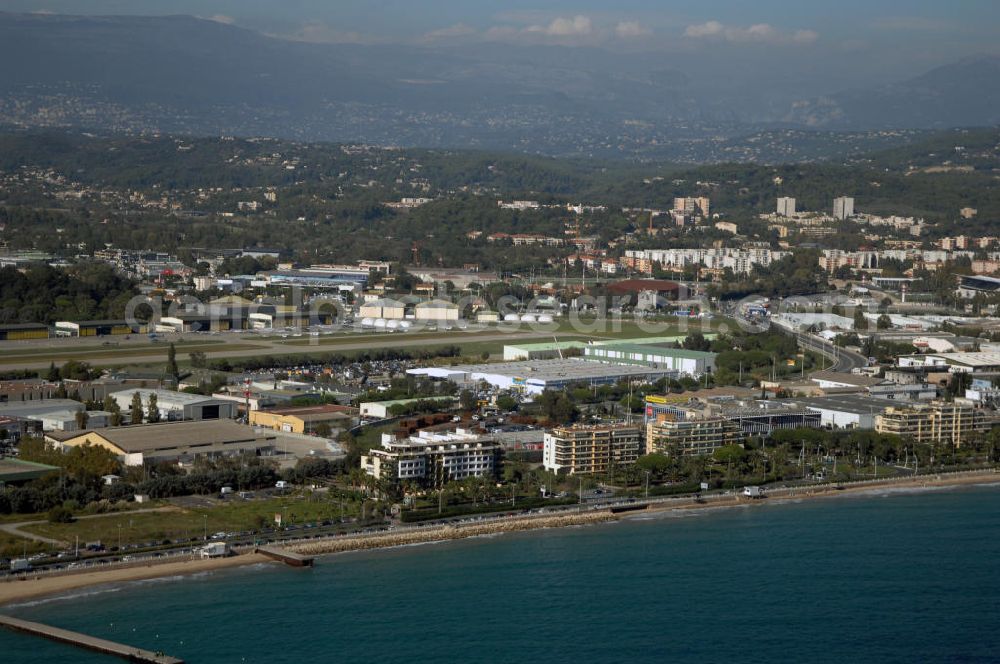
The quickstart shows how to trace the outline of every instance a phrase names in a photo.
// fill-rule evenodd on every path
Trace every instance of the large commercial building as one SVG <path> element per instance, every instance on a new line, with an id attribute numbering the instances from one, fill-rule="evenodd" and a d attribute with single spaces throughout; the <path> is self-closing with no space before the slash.
<path id="1" fill-rule="evenodd" d="M 714 372 L 716 353 L 682 349 L 653 344 L 647 345 L 636 345 L 616 344 L 614 345 L 589 345 L 584 347 L 583 352 L 586 358 L 602 362 L 642 366 L 657 369 L 664 369 L 684 375 L 697 376 Z"/>
<path id="2" fill-rule="evenodd" d="M 404 303 L 392 299 L 382 298 L 362 303 L 359 308 L 359 316 L 366 318 L 394 320 L 402 320 L 404 317 L 405 307 Z"/>
<path id="3" fill-rule="evenodd" d="M 149 417 L 149 402 L 152 395 L 156 395 L 157 408 L 161 420 L 201 420 L 232 419 L 236 417 L 239 408 L 236 402 L 193 394 L 157 389 L 134 388 L 112 393 L 111 396 L 124 414 L 129 412 L 134 394 L 139 394 L 143 407 L 145 417 Z"/>
<path id="4" fill-rule="evenodd" d="M 414 315 L 416 320 L 426 322 L 450 322 L 457 321 L 460 316 L 459 307 L 455 304 L 445 300 L 430 300 L 432 301 L 423 302 L 416 304 L 414 308 Z"/>
<path id="5" fill-rule="evenodd" d="M 276 438 L 274 433 L 238 424 L 228 420 L 213 421 L 172 422 L 119 427 L 73 433 L 49 433 L 45 440 L 64 450 L 80 445 L 92 445 L 109 450 L 120 457 L 125 465 L 134 466 L 165 461 L 191 462 L 197 458 L 217 458 L 242 455 L 271 456 L 274 452 Z"/>
<path id="6" fill-rule="evenodd" d="M 382 434 L 381 447 L 372 449 L 369 454 L 361 457 L 361 467 L 368 475 L 392 482 L 411 481 L 438 486 L 450 481 L 461 480 L 470 477 L 495 476 L 500 462 L 501 446 L 491 437 L 458 428 L 455 432 L 437 433 L 425 430 L 407 438 L 397 438 L 391 434 Z"/>
<path id="7" fill-rule="evenodd" d="M 31 323 L 24 323 L 22 324 L 14 324 L 0 325 L 0 341 L 15 341 L 35 339 L 45 339 L 49 337 L 49 327 L 43 324 Z"/>
<path id="8" fill-rule="evenodd" d="M 32 401 L 21 401 L 0 403 L 0 417 L 9 418 L 26 423 L 35 423 L 35 426 L 27 426 L 28 429 L 37 428 L 48 430 L 72 431 L 77 429 L 77 414 L 86 410 L 83 403 L 70 399 L 52 398 Z M 107 420 L 108 414 L 101 412 L 95 412 L 87 415 L 93 418 L 92 428 L 107 426 Z"/>
<path id="9" fill-rule="evenodd" d="M 131 322 L 124 320 L 94 320 L 92 321 L 59 321 L 55 323 L 55 335 L 62 337 L 85 337 L 118 335 L 141 334 L 146 332 L 147 326 L 136 321 Z"/>
<path id="10" fill-rule="evenodd" d="M 357 409 L 339 405 L 329 404 L 324 405 L 283 408 L 276 408 L 268 410 L 250 410 L 250 421 L 252 425 L 265 427 L 277 431 L 295 433 L 316 433 L 319 427 L 328 427 L 332 430 L 348 428 L 353 424 L 357 416 Z"/>
<path id="11" fill-rule="evenodd" d="M 584 353 L 584 349 L 589 345 L 605 347 L 618 346 L 662 346 L 682 343 L 686 339 L 686 335 L 673 336 L 645 337 L 636 338 L 603 340 L 587 342 L 577 341 L 557 341 L 545 343 L 523 343 L 504 346 L 504 361 L 510 361 L 561 358 Z M 704 338 L 709 341 L 716 339 L 717 334 L 704 334 Z"/>
<path id="12" fill-rule="evenodd" d="M 565 471 L 571 474 L 582 473 L 604 473 L 615 467 L 634 464 L 640 455 L 642 448 L 642 434 L 640 425 L 622 424 L 580 425 L 556 428 L 544 435 L 543 462 L 545 469 L 556 472 Z"/>
<path id="13" fill-rule="evenodd" d="M 855 429 L 870 430 L 875 428 L 875 418 L 893 403 L 889 400 L 872 398 L 854 394 L 840 394 L 827 396 L 807 398 L 794 398 L 793 403 L 820 414 L 821 418 L 820 422 L 822 426 L 837 429 Z"/>
<path id="14" fill-rule="evenodd" d="M 654 395 L 646 397 L 645 423 L 649 423 L 663 419 L 690 419 L 696 417 L 720 417 L 735 423 L 746 436 L 769 436 L 774 430 L 799 428 L 803 427 L 816 428 L 820 426 L 821 414 L 795 402 L 790 402 L 744 399 L 692 399 L 682 404 Z"/>
<path id="15" fill-rule="evenodd" d="M 663 377 L 672 378 L 678 376 L 678 372 L 667 369 L 659 369 L 630 365 L 615 365 L 581 359 L 552 359 L 547 360 L 512 362 L 409 369 L 408 374 L 449 380 L 464 385 L 474 384 L 483 381 L 498 389 L 509 389 L 531 394 L 539 394 L 548 389 L 559 390 L 574 385 L 589 385 L 614 384 L 624 380 L 638 380 L 653 382 Z"/>
<path id="16" fill-rule="evenodd" d="M 954 373 L 989 372 L 1000 372 L 1000 352 L 956 352 L 952 353 L 938 353 L 904 356 L 900 356 L 897 361 L 901 368 L 913 367 L 946 369 Z"/>
<path id="17" fill-rule="evenodd" d="M 931 403 L 889 407 L 876 418 L 876 430 L 880 433 L 894 434 L 921 443 L 934 443 L 961 446 L 970 436 L 988 431 L 995 422 L 988 419 L 982 410 L 969 405 L 953 402 L 935 401 Z"/>

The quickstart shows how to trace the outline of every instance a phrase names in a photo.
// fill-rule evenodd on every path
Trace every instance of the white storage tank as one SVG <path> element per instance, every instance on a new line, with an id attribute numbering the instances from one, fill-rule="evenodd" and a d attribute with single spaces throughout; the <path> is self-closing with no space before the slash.
<path id="1" fill-rule="evenodd" d="M 404 331 L 411 329 L 413 324 L 411 322 L 407 321 L 401 321 L 399 325 L 399 328 Z"/>
<path id="2" fill-rule="evenodd" d="M 536 322 L 536 317 L 532 314 L 524 314 L 520 316 L 520 322 L 531 323 Z"/>
<path id="3" fill-rule="evenodd" d="M 554 321 L 553 316 L 546 314 L 542 314 L 537 317 L 537 321 L 540 323 L 553 323 Z"/>
<path id="4" fill-rule="evenodd" d="M 382 330 L 386 329 L 387 325 L 386 319 L 380 318 L 374 321 L 374 328 L 377 330 Z"/>
<path id="5" fill-rule="evenodd" d="M 522 319 L 516 314 L 508 314 L 506 315 L 505 315 L 503 320 L 506 322 L 517 322 Z"/>
<path id="6" fill-rule="evenodd" d="M 375 319 L 368 317 L 366 317 L 361 320 L 361 324 L 362 328 L 373 328 L 375 325 Z"/>
<path id="7" fill-rule="evenodd" d="M 401 321 L 397 320 L 389 320 L 386 324 L 386 329 L 390 331 L 396 331 L 400 329 L 401 325 Z"/>

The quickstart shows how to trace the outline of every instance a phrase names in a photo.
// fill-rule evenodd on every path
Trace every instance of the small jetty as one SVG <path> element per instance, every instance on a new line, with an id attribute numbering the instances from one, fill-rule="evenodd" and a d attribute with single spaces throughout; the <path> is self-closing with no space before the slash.
<path id="1" fill-rule="evenodd" d="M 616 514 L 637 511 L 644 511 L 649 509 L 649 505 L 644 503 L 637 503 L 639 504 L 618 505 L 612 506 L 609 510 L 611 514 Z"/>
<path id="2" fill-rule="evenodd" d="M 43 624 L 19 619 L 4 615 L 0 615 L 0 625 L 13 631 L 29 634 L 72 645 L 85 649 L 122 658 L 128 661 L 152 664 L 184 664 L 183 660 L 156 652 L 149 651 L 134 647 Z"/>
<path id="3" fill-rule="evenodd" d="M 309 567 L 313 566 L 314 557 L 299 554 L 286 549 L 268 546 L 261 546 L 256 548 L 256 552 L 278 561 L 294 567 Z"/>

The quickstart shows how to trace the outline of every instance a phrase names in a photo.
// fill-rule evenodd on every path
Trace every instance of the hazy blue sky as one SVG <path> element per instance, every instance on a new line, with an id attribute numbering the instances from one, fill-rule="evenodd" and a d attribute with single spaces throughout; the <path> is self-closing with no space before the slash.
<path id="1" fill-rule="evenodd" d="M 918 71 L 971 54 L 1000 52 L 1000 0 L 668 0 L 73 0 L 0 0 L 0 9 L 10 11 L 49 11 L 57 13 L 140 14 L 192 14 L 257 29 L 271 34 L 313 41 L 348 42 L 414 42 L 444 44 L 453 42 L 536 43 L 597 46 L 631 50 L 728 53 L 768 51 L 784 57 L 810 59 L 842 54 L 886 68 Z"/>

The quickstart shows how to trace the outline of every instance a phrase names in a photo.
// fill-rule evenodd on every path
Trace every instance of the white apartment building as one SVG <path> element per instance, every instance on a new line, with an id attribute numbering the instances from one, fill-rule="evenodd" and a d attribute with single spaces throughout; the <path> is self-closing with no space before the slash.
<path id="1" fill-rule="evenodd" d="M 458 429 L 453 432 L 421 431 L 407 438 L 398 438 L 388 433 L 382 435 L 381 447 L 372 449 L 368 455 L 361 457 L 361 467 L 370 476 L 396 482 L 409 480 L 437 485 L 470 477 L 493 476 L 498 469 L 501 447 L 494 438 L 463 429 Z"/>
<path id="2" fill-rule="evenodd" d="M 854 199 L 851 197 L 839 197 L 834 199 L 833 204 L 833 216 L 839 220 L 845 220 L 854 216 Z"/>
<path id="3" fill-rule="evenodd" d="M 635 264 L 646 264 L 659 263 L 662 267 L 683 269 L 687 265 L 699 265 L 712 269 L 731 269 L 734 273 L 746 274 L 751 272 L 755 266 L 766 266 L 790 254 L 790 252 L 773 250 L 761 247 L 739 248 L 693 248 L 671 249 L 627 250 L 625 254 L 626 261 Z"/>
<path id="4" fill-rule="evenodd" d="M 778 215 L 786 217 L 794 216 L 796 212 L 796 199 L 791 197 L 779 197 L 777 200 L 777 204 L 776 211 Z"/>

